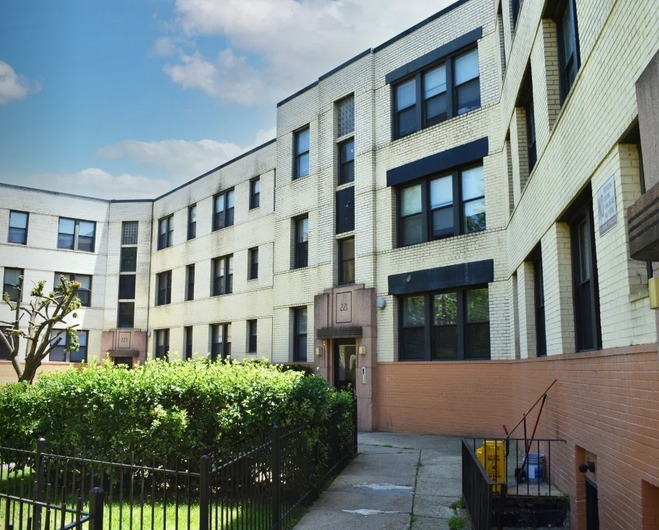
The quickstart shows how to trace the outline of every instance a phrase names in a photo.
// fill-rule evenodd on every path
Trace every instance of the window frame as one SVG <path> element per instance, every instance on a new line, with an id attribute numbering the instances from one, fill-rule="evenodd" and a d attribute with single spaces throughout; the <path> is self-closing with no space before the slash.
<path id="1" fill-rule="evenodd" d="M 248 280 L 253 280 L 258 279 L 259 275 L 259 247 L 254 247 L 249 249 L 248 250 Z"/>
<path id="2" fill-rule="evenodd" d="M 29 212 L 14 210 L 9 211 L 8 231 L 7 242 L 9 243 L 16 244 L 27 245 L 28 232 L 29 226 Z M 12 225 L 12 218 L 15 214 L 24 215 L 25 217 L 24 226 L 20 226 Z M 17 239 L 17 234 L 21 234 Z"/>
<path id="3" fill-rule="evenodd" d="M 308 125 L 293 132 L 293 180 L 297 180 L 305 177 L 310 174 L 310 127 Z M 301 140 L 306 137 L 306 145 L 303 144 Z M 306 161 L 306 172 L 303 165 L 302 166 L 303 161 Z"/>
<path id="4" fill-rule="evenodd" d="M 487 231 L 487 211 L 485 201 L 485 180 L 484 167 L 482 161 L 479 163 L 466 165 L 443 172 L 434 173 L 426 177 L 396 186 L 397 200 L 397 247 L 399 248 L 446 238 Z M 481 168 L 482 176 L 483 195 L 476 196 L 465 200 L 462 179 L 464 174 L 476 168 Z M 431 187 L 433 182 L 437 182 L 447 177 L 451 177 L 451 202 L 445 202 L 434 208 L 431 203 Z M 483 228 L 476 230 L 467 230 L 465 205 L 481 200 L 483 201 Z M 403 196 L 404 192 L 420 185 L 420 194 L 421 210 L 405 216 L 403 214 Z M 450 207 L 452 211 L 452 231 L 445 230 L 438 235 L 434 235 L 433 224 L 433 213 Z M 419 237 L 408 241 L 405 237 L 405 226 L 412 217 L 420 217 L 421 232 Z"/>
<path id="5" fill-rule="evenodd" d="M 293 221 L 293 241 L 294 245 L 293 260 L 293 269 L 298 269 L 308 267 L 308 261 L 309 223 L 308 213 L 294 218 Z"/>
<path id="6" fill-rule="evenodd" d="M 257 353 L 258 339 L 258 323 L 257 319 L 247 320 L 247 353 Z"/>
<path id="7" fill-rule="evenodd" d="M 354 158 L 354 153 L 355 141 L 354 137 L 351 137 L 342 141 L 337 144 L 338 152 L 338 184 L 339 186 L 353 182 L 355 178 Z M 347 146 L 352 146 L 351 151 Z M 350 152 L 352 156 L 348 156 Z"/>
<path id="8" fill-rule="evenodd" d="M 541 252 L 541 248 L 538 248 L 532 259 L 534 275 L 534 308 L 535 324 L 536 346 L 536 356 L 543 357 L 547 355 L 546 326 L 544 288 L 544 276 Z"/>
<path id="9" fill-rule="evenodd" d="M 132 273 L 136 272 L 137 258 L 137 246 L 122 246 L 120 253 L 120 273 Z M 126 257 L 125 254 L 129 252 L 135 255 L 131 257 Z"/>
<path id="10" fill-rule="evenodd" d="M 211 296 L 219 296 L 233 293 L 233 254 L 228 254 L 228 255 L 217 257 L 211 261 L 211 277 L 212 281 L 211 288 Z"/>
<path id="11" fill-rule="evenodd" d="M 78 290 L 77 295 L 80 300 L 83 307 L 91 307 L 92 290 L 93 282 L 93 275 L 75 273 L 61 272 L 54 272 L 54 281 L 53 283 L 54 287 L 58 286 L 61 282 L 61 276 L 66 277 L 70 282 L 77 281 L 81 284 L 80 288 Z M 88 278 L 89 286 L 88 288 L 83 287 L 83 283 L 79 280 L 84 280 Z"/>
<path id="12" fill-rule="evenodd" d="M 391 85 L 392 113 L 392 139 L 396 140 L 432 126 L 481 108 L 481 83 L 480 56 L 477 44 L 471 43 L 427 65 L 408 76 L 398 79 Z M 478 76 L 470 79 L 457 85 L 455 61 L 466 56 L 476 50 L 478 69 Z M 475 81 L 477 79 L 478 89 L 478 104 L 462 112 L 458 108 L 458 90 Z M 445 90 L 428 96 L 425 89 L 426 79 L 426 74 L 443 66 L 445 67 Z M 444 93 L 446 97 L 446 117 L 437 119 L 429 117 L 426 103 Z M 403 108 L 398 108 L 401 97 L 400 89 L 413 82 L 414 96 L 414 102 Z M 402 116 L 406 113 L 411 114 L 413 118 L 413 126 L 402 131 L 401 126 Z"/>
<path id="13" fill-rule="evenodd" d="M 197 220 L 196 222 L 197 212 L 197 203 L 188 206 L 187 217 L 187 239 L 188 241 L 196 238 L 196 228 Z"/>
<path id="14" fill-rule="evenodd" d="M 139 232 L 139 221 L 122 221 L 122 246 L 133 246 L 138 244 Z M 134 226 L 135 230 L 134 231 L 134 241 L 132 236 L 133 234 L 131 228 Z"/>
<path id="15" fill-rule="evenodd" d="M 560 100 L 562 106 L 569 94 L 581 67 L 578 24 L 575 0 L 562 0 L 557 6 L 555 11 L 554 20 L 556 24 L 557 34 L 558 60 L 560 84 Z M 565 29 L 563 24 L 565 16 L 569 13 L 571 20 L 569 40 L 571 41 L 572 53 L 569 58 L 565 57 L 566 53 L 565 46 Z M 575 67 L 574 74 L 574 78 L 570 79 L 570 71 L 573 63 Z"/>
<path id="16" fill-rule="evenodd" d="M 9 300 L 12 302 L 18 302 L 22 297 L 22 287 L 24 280 L 24 269 L 17 268 L 11 267 L 4 267 L 3 274 L 3 284 L 2 297 L 5 293 L 9 294 Z M 14 284 L 12 283 L 8 283 L 8 271 L 17 272 L 18 283 Z M 21 281 L 21 277 L 23 277 L 23 281 Z"/>
<path id="17" fill-rule="evenodd" d="M 59 217 L 58 222 L 58 237 L 57 248 L 60 249 L 95 253 L 96 222 L 87 220 L 64 217 Z M 92 236 L 81 235 L 80 232 L 82 223 L 87 223 L 92 225 Z M 62 221 L 68 221 L 73 222 L 73 233 L 67 232 L 62 232 Z M 81 248 L 81 240 L 84 238 L 90 247 L 89 249 L 85 248 Z M 63 244 L 63 236 L 67 236 L 71 238 L 71 244 Z"/>
<path id="18" fill-rule="evenodd" d="M 63 339 L 63 344 L 61 339 L 56 346 L 49 352 L 48 357 L 49 362 L 63 362 L 76 363 L 87 362 L 88 349 L 89 331 L 76 329 L 75 332 L 78 338 L 79 348 L 77 351 L 65 351 L 70 345 L 71 338 L 66 330 L 56 329 L 51 331 L 50 342 L 60 338 Z M 53 352 L 60 353 L 63 359 L 52 359 Z M 73 354 L 76 359 L 71 359 Z M 85 338 L 81 341 L 81 337 Z M 82 351 L 83 356 L 80 357 Z"/>
<path id="19" fill-rule="evenodd" d="M 124 329 L 134 329 L 135 327 L 134 323 L 135 315 L 135 301 L 118 301 L 117 322 L 117 328 Z M 126 309 L 130 308 L 130 311 L 122 311 L 122 308 Z"/>
<path id="20" fill-rule="evenodd" d="M 167 305 L 171 303 L 172 279 L 172 270 L 164 271 L 156 274 L 156 301 L 155 305 L 158 306 Z"/>
<path id="21" fill-rule="evenodd" d="M 190 301 L 194 300 L 195 276 L 196 269 L 195 264 L 188 264 L 186 267 L 185 290 L 185 294 L 184 301 Z"/>
<path id="22" fill-rule="evenodd" d="M 173 223 L 173 214 L 171 214 L 158 219 L 158 239 L 157 250 L 161 250 L 173 246 L 173 232 L 174 228 Z"/>
<path id="23" fill-rule="evenodd" d="M 193 355 L 193 326 L 184 326 L 184 339 L 183 360 L 188 360 L 192 359 Z"/>
<path id="24" fill-rule="evenodd" d="M 249 199 L 249 210 L 255 209 L 260 207 L 260 191 L 261 181 L 260 176 L 256 176 L 250 180 Z"/>
<path id="25" fill-rule="evenodd" d="M 491 359 L 491 344 L 489 289 L 488 284 L 463 287 L 455 287 L 448 289 L 406 294 L 397 296 L 398 306 L 398 328 L 399 332 L 398 361 L 403 362 L 425 361 L 430 362 L 474 361 Z M 442 327 L 435 324 L 434 304 L 436 296 L 443 296 L 455 293 L 456 306 L 455 323 L 450 325 L 455 327 L 455 358 L 441 357 L 438 353 L 439 344 L 437 341 L 435 328 Z M 467 330 L 468 325 L 483 325 L 487 323 L 488 356 L 470 356 L 466 346 L 469 337 L 474 334 Z M 469 322 L 468 307 L 469 292 L 484 291 L 488 294 L 488 321 Z M 405 301 L 412 298 L 423 298 L 423 325 L 405 325 Z M 423 338 L 421 355 L 405 352 L 411 346 L 405 343 L 406 329 L 420 329 Z"/>
<path id="26" fill-rule="evenodd" d="M 511 0 L 510 4 L 511 8 L 511 15 L 512 27 L 513 31 L 515 30 L 523 2 L 523 0 Z"/>
<path id="27" fill-rule="evenodd" d="M 575 348 L 577 352 L 586 352 L 600 350 L 602 346 L 598 276 L 597 272 L 597 256 L 595 242 L 594 220 L 591 199 L 588 203 L 582 206 L 575 214 L 569 222 L 570 228 L 572 267 L 574 320 L 575 334 Z M 588 241 L 584 242 L 584 235 L 588 236 Z M 583 277 L 585 273 L 589 274 L 587 278 Z"/>
<path id="28" fill-rule="evenodd" d="M 235 195 L 234 187 L 213 195 L 213 223 L 212 230 L 215 231 L 230 227 L 234 225 Z M 218 208 L 220 200 L 222 200 L 223 204 L 221 209 Z"/>
<path id="29" fill-rule="evenodd" d="M 211 361 L 224 360 L 231 356 L 231 323 L 229 322 L 210 324 L 211 342 Z M 215 340 L 219 338 L 220 340 Z"/>
<path id="30" fill-rule="evenodd" d="M 350 237 L 344 238 L 338 240 L 338 257 L 339 261 L 338 274 L 338 285 L 349 285 L 355 283 L 355 236 Z M 345 253 L 346 251 L 345 246 L 350 240 L 352 243 L 352 257 L 348 256 L 347 259 Z M 347 275 L 347 271 L 352 270 L 352 275 Z M 348 267 L 352 262 L 352 268 Z"/>
<path id="31" fill-rule="evenodd" d="M 293 321 L 293 362 L 307 362 L 308 349 L 307 345 L 308 329 L 308 311 L 306 306 L 292 307 Z M 302 329 L 302 320 L 304 320 L 304 329 Z"/>
<path id="32" fill-rule="evenodd" d="M 12 352 L 15 345 L 17 338 L 15 335 L 8 334 L 8 330 L 12 329 L 6 326 L 1 326 L 0 331 L 4 332 L 6 337 L 11 344 L 8 348 L 3 341 L 0 341 L 0 360 L 11 360 L 12 356 Z"/>
<path id="33" fill-rule="evenodd" d="M 159 329 L 155 330 L 154 335 L 154 359 L 162 359 L 169 362 L 170 344 L 170 330 L 167 328 L 164 329 Z"/>

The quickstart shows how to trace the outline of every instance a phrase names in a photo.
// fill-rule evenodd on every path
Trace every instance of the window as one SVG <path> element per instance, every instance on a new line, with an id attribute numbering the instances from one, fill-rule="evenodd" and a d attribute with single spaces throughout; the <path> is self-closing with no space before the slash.
<path id="1" fill-rule="evenodd" d="M 227 294 L 232 293 L 233 263 L 233 255 L 223 256 L 212 260 L 212 296 Z"/>
<path id="2" fill-rule="evenodd" d="M 134 320 L 135 306 L 134 302 L 119 302 L 118 307 L 118 313 L 117 328 L 134 328 Z"/>
<path id="3" fill-rule="evenodd" d="M 12 210 L 9 215 L 9 225 L 8 242 L 26 245 L 27 241 L 27 237 L 29 216 L 27 212 L 14 211 Z"/>
<path id="4" fill-rule="evenodd" d="M 59 217 L 58 248 L 83 251 L 94 252 L 95 236 L 95 222 L 66 218 Z"/>
<path id="5" fill-rule="evenodd" d="M 307 176 L 309 173 L 309 128 L 307 127 L 294 133 L 294 157 L 293 180 Z"/>
<path id="6" fill-rule="evenodd" d="M 349 186 L 336 191 L 335 196 L 336 218 L 336 234 L 340 234 L 352 231 L 355 229 L 355 186 Z"/>
<path id="7" fill-rule="evenodd" d="M 558 32 L 558 36 L 561 102 L 564 102 L 575 80 L 580 66 L 576 12 L 574 0 L 564 0 L 559 6 L 555 16 Z"/>
<path id="8" fill-rule="evenodd" d="M 169 304 L 171 301 L 171 291 L 172 271 L 166 271 L 156 275 L 156 306 Z"/>
<path id="9" fill-rule="evenodd" d="M 257 246 L 248 250 L 248 280 L 258 279 L 259 269 L 259 250 Z"/>
<path id="10" fill-rule="evenodd" d="M 184 360 L 192 359 L 193 353 L 193 326 L 185 326 L 184 329 Z"/>
<path id="11" fill-rule="evenodd" d="M 339 284 L 352 284 L 355 280 L 355 242 L 354 237 L 339 240 Z"/>
<path id="12" fill-rule="evenodd" d="M 248 337 L 247 352 L 250 353 L 257 353 L 257 320 L 247 320 L 247 333 Z"/>
<path id="13" fill-rule="evenodd" d="M 571 232 L 574 302 L 576 341 L 576 351 L 582 351 L 594 350 L 601 348 L 601 330 L 600 325 L 596 251 L 595 250 L 592 205 L 589 203 L 578 212 L 570 223 Z"/>
<path id="14" fill-rule="evenodd" d="M 305 216 L 294 219 L 294 268 L 308 267 L 308 218 L 305 214 Z"/>
<path id="15" fill-rule="evenodd" d="M 489 304 L 488 288 L 454 290 L 443 292 L 415 294 L 401 297 L 400 342 L 399 360 L 455 360 L 490 359 Z"/>
<path id="16" fill-rule="evenodd" d="M 442 63 L 425 70 L 417 72 L 413 77 L 403 81 L 394 86 L 394 138 L 399 138 L 480 107 L 480 93 L 478 51 L 476 47 L 468 51 L 448 58 Z"/>
<path id="17" fill-rule="evenodd" d="M 536 356 L 547 356 L 546 338 L 544 288 L 543 271 L 541 255 L 539 247 L 533 260 L 534 280 L 535 323 L 536 333 Z"/>
<path id="18" fill-rule="evenodd" d="M 536 136 L 534 112 L 532 93 L 530 91 L 525 108 L 526 129 L 527 135 L 528 164 L 529 172 L 530 174 L 533 169 L 537 160 L 536 140 Z"/>
<path id="19" fill-rule="evenodd" d="M 186 267 L 186 283 L 185 300 L 190 301 L 194 299 L 195 272 L 195 265 L 191 264 Z"/>
<path id="20" fill-rule="evenodd" d="M 293 360 L 297 362 L 307 362 L 307 307 L 298 307 L 293 309 L 293 335 L 294 339 L 293 344 Z"/>
<path id="21" fill-rule="evenodd" d="M 260 177 L 257 177 L 250 180 L 250 189 L 249 208 L 252 209 L 258 208 L 260 205 Z"/>
<path id="22" fill-rule="evenodd" d="M 354 139 L 350 139 L 342 142 L 338 145 L 339 153 L 339 173 L 338 184 L 340 185 L 355 181 L 354 180 Z"/>
<path id="23" fill-rule="evenodd" d="M 136 275 L 132 274 L 124 274 L 119 276 L 119 292 L 118 299 L 134 299 L 136 290 Z"/>
<path id="24" fill-rule="evenodd" d="M 196 227 L 197 205 L 195 204 L 188 207 L 188 214 L 187 237 L 188 240 L 194 239 L 196 236 Z"/>
<path id="25" fill-rule="evenodd" d="M 225 323 L 221 324 L 211 324 L 211 360 L 225 359 L 231 356 L 231 323 Z"/>
<path id="26" fill-rule="evenodd" d="M 228 190 L 214 196 L 213 205 L 214 203 L 213 230 L 217 230 L 231 226 L 234 224 L 234 190 Z"/>
<path id="27" fill-rule="evenodd" d="M 91 306 L 92 275 L 88 275 L 69 273 L 59 272 L 55 272 L 54 277 L 54 286 L 60 285 L 62 276 L 71 282 L 79 282 L 80 286 L 78 289 L 77 295 L 81 302 L 82 306 L 88 307 Z"/>
<path id="28" fill-rule="evenodd" d="M 169 216 L 162 218 L 158 221 L 158 250 L 164 249 L 172 246 L 173 242 L 173 215 L 169 215 Z"/>
<path id="29" fill-rule="evenodd" d="M 158 330 L 155 330 L 155 336 L 154 340 L 155 346 L 154 348 L 155 352 L 155 358 L 158 359 L 169 360 L 169 353 L 170 349 L 169 344 L 169 329 L 162 329 Z"/>
<path id="30" fill-rule="evenodd" d="M 336 105 L 337 113 L 337 119 L 338 129 L 337 134 L 339 138 L 351 133 L 354 132 L 354 96 L 351 95 L 338 101 Z"/>
<path id="31" fill-rule="evenodd" d="M 136 272 L 137 247 L 121 247 L 120 272 Z"/>
<path id="32" fill-rule="evenodd" d="M 3 332 L 5 337 L 10 344 L 9 347 L 0 336 L 0 360 L 10 360 L 14 341 L 16 338 L 15 336 L 8 334 L 9 328 L 0 328 L 0 332 Z"/>
<path id="33" fill-rule="evenodd" d="M 405 246 L 440 238 L 485 230 L 486 226 L 483 173 L 482 165 L 439 176 L 435 176 L 417 183 L 400 188 L 399 195 L 399 246 Z"/>
<path id="34" fill-rule="evenodd" d="M 138 221 L 126 221 L 122 223 L 122 245 L 137 245 L 138 241 Z"/>
<path id="35" fill-rule="evenodd" d="M 5 268 L 4 271 L 4 276 L 3 293 L 8 293 L 10 301 L 17 302 L 20 298 L 20 291 L 22 287 L 21 283 L 21 278 L 24 273 L 23 269 Z"/>
<path id="36" fill-rule="evenodd" d="M 511 7 L 512 23 L 513 29 L 514 29 L 516 25 L 523 0 L 511 0 Z"/>
<path id="37" fill-rule="evenodd" d="M 78 347 L 77 351 L 72 349 L 72 339 L 66 330 L 53 330 L 50 337 L 51 345 L 55 344 L 49 355 L 49 360 L 57 362 L 87 362 L 88 331 L 77 330 L 74 332 L 77 337 Z"/>

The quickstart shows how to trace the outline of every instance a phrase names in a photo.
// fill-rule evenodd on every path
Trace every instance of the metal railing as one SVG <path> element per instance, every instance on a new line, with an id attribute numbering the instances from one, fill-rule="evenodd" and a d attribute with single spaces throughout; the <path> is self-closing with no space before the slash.
<path id="1" fill-rule="evenodd" d="M 321 425 L 306 425 L 288 430 L 273 426 L 271 433 L 225 462 L 215 465 L 207 455 L 197 460 L 145 461 L 132 454 L 122 460 L 61 454 L 48 450 L 44 440 L 40 440 L 35 451 L 0 447 L 0 526 L 5 529 L 58 530 L 73 528 L 136 530 L 149 528 L 218 530 L 229 529 L 271 530 L 289 527 L 304 507 L 315 499 L 328 479 L 344 468 L 357 451 L 356 404 L 349 425 L 342 411 L 336 411 Z"/>
<path id="2" fill-rule="evenodd" d="M 487 438 L 489 439 L 462 440 L 463 493 L 475 530 L 485 530 L 496 524 L 499 529 L 504 523 L 504 513 L 515 498 L 533 498 L 561 496 L 564 494 L 552 483 L 552 448 L 556 443 L 565 444 L 565 439 L 537 439 L 531 440 L 520 438 Z"/>

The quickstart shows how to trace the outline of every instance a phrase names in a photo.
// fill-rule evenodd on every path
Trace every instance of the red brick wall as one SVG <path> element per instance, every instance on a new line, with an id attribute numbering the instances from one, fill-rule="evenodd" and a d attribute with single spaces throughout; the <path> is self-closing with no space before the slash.
<path id="1" fill-rule="evenodd" d="M 16 373 L 10 361 L 0 361 L 0 384 L 8 383 L 17 381 Z M 63 371 L 74 365 L 67 363 L 49 363 L 51 362 L 42 364 L 37 373 L 37 379 L 41 373 L 45 373 L 51 371 Z"/>
<path id="2" fill-rule="evenodd" d="M 557 382 L 549 393 L 538 430 L 538 436 L 564 438 L 568 443 L 553 454 L 552 470 L 554 482 L 571 498 L 573 528 L 582 528 L 585 524 L 584 475 L 576 469 L 587 458 L 596 462 L 595 472 L 588 475 L 598 484 L 601 528 L 643 528 L 643 504 L 648 505 L 648 497 L 654 498 L 659 487 L 659 357 L 656 344 L 585 354 L 575 354 L 516 361 L 441 363 L 382 363 L 378 365 L 375 404 L 376 429 L 384 431 L 470 436 L 504 436 L 502 424 L 512 428 L 555 378 Z M 535 421 L 535 414 L 530 414 L 530 421 Z"/>

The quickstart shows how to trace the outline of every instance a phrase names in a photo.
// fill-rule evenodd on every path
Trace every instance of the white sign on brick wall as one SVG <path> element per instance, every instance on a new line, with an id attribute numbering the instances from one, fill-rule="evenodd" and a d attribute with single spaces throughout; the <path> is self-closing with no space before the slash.
<path id="1" fill-rule="evenodd" d="M 598 213 L 598 223 L 600 236 L 604 235 L 607 232 L 617 223 L 617 212 L 615 190 L 615 183 L 614 176 L 610 176 L 605 182 L 597 191 Z"/>

